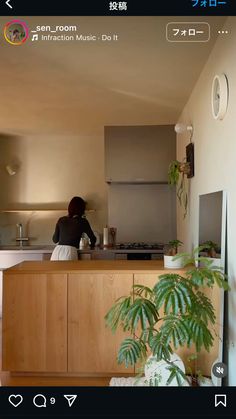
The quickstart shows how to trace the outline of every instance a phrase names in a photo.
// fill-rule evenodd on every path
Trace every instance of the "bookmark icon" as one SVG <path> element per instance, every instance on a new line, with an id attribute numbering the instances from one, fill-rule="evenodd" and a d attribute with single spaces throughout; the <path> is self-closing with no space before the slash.
<path id="1" fill-rule="evenodd" d="M 77 395 L 64 395 L 64 396 L 68 402 L 70 408 L 72 406 L 77 397 Z"/>
<path id="2" fill-rule="evenodd" d="M 227 401 L 226 394 L 215 394 L 215 407 L 221 406 L 226 407 L 227 403 Z"/>

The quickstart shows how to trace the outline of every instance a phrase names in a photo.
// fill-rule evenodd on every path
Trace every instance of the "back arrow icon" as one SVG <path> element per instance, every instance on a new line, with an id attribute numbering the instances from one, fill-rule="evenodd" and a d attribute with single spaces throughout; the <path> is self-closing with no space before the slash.
<path id="1" fill-rule="evenodd" d="M 10 5 L 10 0 L 7 0 L 6 3 L 7 6 L 12 9 L 13 8 L 11 4 Z"/>

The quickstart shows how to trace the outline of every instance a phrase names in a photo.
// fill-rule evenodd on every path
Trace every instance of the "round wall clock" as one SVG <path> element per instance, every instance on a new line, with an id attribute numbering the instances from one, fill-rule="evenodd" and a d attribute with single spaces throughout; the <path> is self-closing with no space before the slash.
<path id="1" fill-rule="evenodd" d="M 216 75 L 213 80 L 212 89 L 212 109 L 213 117 L 216 119 L 222 120 L 224 117 L 226 113 L 228 104 L 228 82 L 227 78 L 225 74 L 220 74 L 222 75 Z"/>

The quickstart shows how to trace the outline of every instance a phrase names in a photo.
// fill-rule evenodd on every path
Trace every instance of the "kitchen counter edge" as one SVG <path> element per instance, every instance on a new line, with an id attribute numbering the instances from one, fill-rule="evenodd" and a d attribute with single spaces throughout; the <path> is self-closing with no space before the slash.
<path id="1" fill-rule="evenodd" d="M 159 260 L 148 260 L 143 261 L 131 260 L 132 261 L 124 260 L 93 260 L 85 261 L 25 261 L 5 270 L 4 273 L 4 277 L 9 274 L 46 273 L 71 273 L 94 272 L 100 273 L 104 272 L 109 273 L 123 273 L 127 272 L 138 273 L 158 273 L 158 274 L 170 272 L 171 273 L 182 273 L 186 271 L 186 269 L 177 269 L 173 270 L 164 268 L 163 261 Z"/>

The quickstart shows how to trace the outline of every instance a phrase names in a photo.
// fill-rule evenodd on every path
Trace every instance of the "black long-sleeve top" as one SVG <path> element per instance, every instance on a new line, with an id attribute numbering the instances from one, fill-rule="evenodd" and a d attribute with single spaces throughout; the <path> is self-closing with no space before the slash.
<path id="1" fill-rule="evenodd" d="M 65 216 L 60 218 L 57 222 L 53 236 L 53 242 L 62 245 L 66 245 L 73 246 L 79 249 L 79 244 L 83 233 L 86 233 L 90 240 L 90 247 L 93 248 L 96 242 L 96 237 L 93 232 L 88 221 L 85 217 L 81 217 L 75 216 L 73 217 Z"/>

